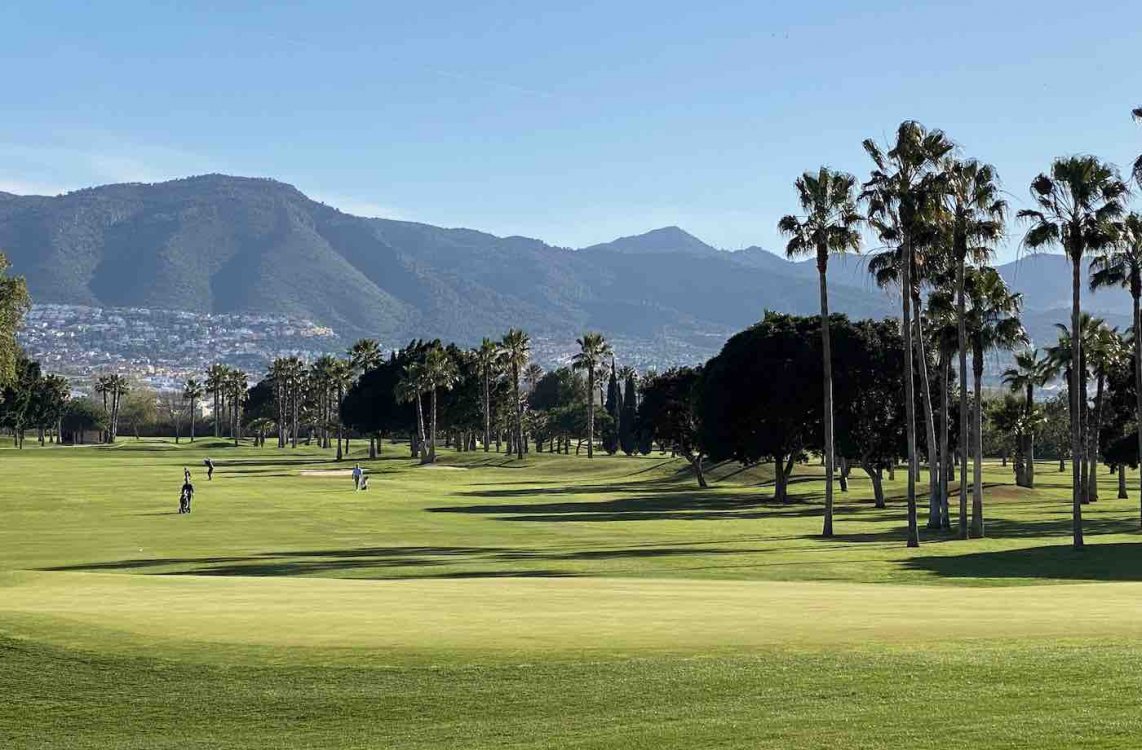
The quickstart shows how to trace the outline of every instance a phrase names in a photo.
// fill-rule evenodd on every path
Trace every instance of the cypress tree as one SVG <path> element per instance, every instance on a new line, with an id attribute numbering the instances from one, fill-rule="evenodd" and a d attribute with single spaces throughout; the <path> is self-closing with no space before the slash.
<path id="1" fill-rule="evenodd" d="M 603 426 L 601 435 L 602 447 L 609 455 L 613 455 L 619 448 L 618 424 L 622 409 L 622 399 L 614 367 L 612 362 L 611 371 L 608 382 L 607 395 L 605 410 L 608 418 Z"/>
<path id="2" fill-rule="evenodd" d="M 634 377 L 628 376 L 625 383 L 619 422 L 619 439 L 621 450 L 627 455 L 633 455 L 638 447 L 636 428 L 637 414 L 637 401 Z"/>

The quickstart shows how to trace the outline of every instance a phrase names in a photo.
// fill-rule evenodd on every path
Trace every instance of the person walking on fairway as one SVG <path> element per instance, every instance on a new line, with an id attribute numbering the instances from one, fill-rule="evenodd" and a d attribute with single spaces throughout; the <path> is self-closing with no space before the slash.
<path id="1" fill-rule="evenodd" d="M 361 489 L 361 484 L 363 475 L 363 471 L 359 464 L 356 464 L 352 470 L 352 475 L 354 482 L 354 490 L 357 491 Z"/>
<path id="2" fill-rule="evenodd" d="M 191 511 L 191 503 L 194 492 L 194 487 L 190 480 L 189 470 L 185 470 L 184 483 L 181 488 L 179 502 L 179 514 L 189 514 Z"/>
<path id="3" fill-rule="evenodd" d="M 214 471 L 214 464 L 212 460 L 208 456 L 203 462 L 207 470 L 207 475 L 208 481 L 211 481 Z"/>

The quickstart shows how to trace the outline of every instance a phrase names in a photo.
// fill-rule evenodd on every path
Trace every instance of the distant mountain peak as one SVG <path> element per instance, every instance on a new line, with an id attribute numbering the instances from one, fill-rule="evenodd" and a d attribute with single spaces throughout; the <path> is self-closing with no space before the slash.
<path id="1" fill-rule="evenodd" d="M 677 226 L 668 226 L 651 230 L 641 234 L 622 237 L 607 243 L 603 243 L 584 248 L 585 251 L 607 251 L 634 254 L 649 254 L 678 253 L 696 255 L 705 255 L 721 252 Z"/>

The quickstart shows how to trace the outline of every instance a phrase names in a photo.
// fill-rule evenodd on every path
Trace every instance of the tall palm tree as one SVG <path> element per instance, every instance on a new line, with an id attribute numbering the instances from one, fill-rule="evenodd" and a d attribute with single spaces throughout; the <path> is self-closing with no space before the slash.
<path id="1" fill-rule="evenodd" d="M 241 438 L 242 405 L 248 399 L 248 375 L 239 369 L 229 369 L 224 388 L 229 406 L 231 426 L 231 437 L 237 447 Z"/>
<path id="2" fill-rule="evenodd" d="M 189 402 L 190 416 L 190 442 L 194 443 L 195 439 L 196 410 L 198 402 L 204 394 L 203 384 L 195 378 L 188 378 L 185 382 L 182 397 Z"/>
<path id="3" fill-rule="evenodd" d="M 1091 409 L 1089 402 L 1089 378 L 1092 373 L 1092 359 L 1099 357 L 1095 351 L 1103 329 L 1107 328 L 1105 320 L 1084 312 L 1080 315 L 1078 369 L 1077 375 L 1072 372 L 1073 340 L 1070 327 L 1060 323 L 1055 325 L 1059 332 L 1057 344 L 1047 348 L 1053 376 L 1063 372 L 1068 391 L 1068 397 L 1072 395 L 1072 376 L 1080 391 L 1078 416 L 1082 430 L 1081 439 L 1082 450 L 1078 467 L 1081 505 L 1089 503 L 1090 446 Z M 1097 370 L 1093 373 L 1098 376 Z"/>
<path id="4" fill-rule="evenodd" d="M 959 367 L 960 472 L 963 479 L 967 474 L 969 429 L 965 429 L 970 420 L 966 378 L 968 349 L 966 322 L 965 272 L 967 264 L 985 263 L 991 258 L 993 245 L 1003 237 L 1008 204 L 1001 197 L 998 177 L 993 166 L 973 160 L 949 159 L 943 167 L 947 179 L 944 203 L 946 217 L 951 226 L 953 259 L 955 264 L 956 307 Z M 961 539 L 969 536 L 967 505 L 967 480 L 960 482 L 959 501 L 959 531 Z"/>
<path id="5" fill-rule="evenodd" d="M 108 443 L 114 443 L 117 437 L 121 402 L 123 397 L 129 392 L 130 387 L 126 378 L 118 374 L 113 374 L 107 377 L 106 392 L 110 397 L 111 402 L 108 439 Z"/>
<path id="6" fill-rule="evenodd" d="M 502 357 L 501 349 L 495 342 L 485 337 L 474 351 L 475 360 L 480 374 L 482 390 L 483 444 L 485 453 L 490 451 L 491 439 L 491 383 L 497 376 Z"/>
<path id="7" fill-rule="evenodd" d="M 345 359 L 335 358 L 329 373 L 331 388 L 333 395 L 332 416 L 336 424 L 337 436 L 336 460 L 341 461 L 344 455 L 342 446 L 345 442 L 347 448 L 348 441 L 344 431 L 344 424 L 341 417 L 341 407 L 347 391 L 354 381 L 354 367 L 352 359 Z"/>
<path id="8" fill-rule="evenodd" d="M 1135 161 L 1133 167 L 1133 175 L 1136 182 L 1138 182 L 1139 186 L 1142 186 L 1142 155 L 1140 155 Z M 1142 107 L 1133 109 L 1132 114 L 1133 118 L 1136 120 L 1142 121 Z"/>
<path id="9" fill-rule="evenodd" d="M 861 193 L 862 200 L 866 203 L 869 222 L 883 240 L 899 247 L 902 255 L 901 264 L 902 329 L 904 342 L 904 390 L 908 460 L 907 496 L 908 518 L 908 547 L 918 547 L 920 543 L 916 513 L 915 481 L 918 467 L 916 445 L 913 363 L 912 304 L 912 276 L 915 244 L 925 218 L 943 190 L 939 164 L 954 147 L 940 130 L 929 131 L 917 122 L 907 121 L 899 125 L 894 142 L 885 150 L 869 139 L 862 144 L 875 166 Z"/>
<path id="10" fill-rule="evenodd" d="M 1044 385 L 1051 379 L 1050 363 L 1047 358 L 1039 349 L 1030 348 L 1016 354 L 1014 358 L 1015 366 L 1005 370 L 1002 376 L 1003 382 L 1014 392 L 1024 394 L 1024 405 L 1027 427 L 1024 451 L 1026 464 L 1022 478 L 1017 476 L 1017 481 L 1029 488 L 1033 488 L 1035 476 L 1034 457 L 1034 441 L 1035 389 Z"/>
<path id="11" fill-rule="evenodd" d="M 1031 225 L 1023 240 L 1024 246 L 1033 251 L 1059 246 L 1072 263 L 1072 330 L 1079 330 L 1081 311 L 1081 265 L 1086 254 L 1107 248 L 1114 236 L 1112 222 L 1121 217 L 1124 210 L 1122 201 L 1127 189 L 1114 167 L 1091 156 L 1060 157 L 1054 161 L 1049 172 L 1041 174 L 1031 182 L 1031 195 L 1038 208 L 1021 210 L 1018 216 Z M 1077 382 L 1071 387 L 1072 533 L 1074 547 L 1083 547 L 1082 514 L 1082 493 L 1080 466 L 1083 451 L 1080 400 L 1083 396 Z M 1077 365 L 1081 358 L 1081 337 L 1073 337 L 1071 379 L 1079 378 L 1080 370 Z"/>
<path id="12" fill-rule="evenodd" d="M 526 367 L 522 374 L 523 381 L 526 383 L 529 390 L 534 389 L 545 373 L 543 369 L 539 364 L 533 362 Z"/>
<path id="13" fill-rule="evenodd" d="M 458 375 L 457 367 L 455 362 L 442 347 L 436 345 L 426 353 L 422 367 L 423 377 L 423 388 L 430 393 L 430 417 L 427 456 L 422 458 L 422 462 L 429 463 L 436 462 L 437 402 L 437 394 L 440 389 L 450 390 L 456 382 Z"/>
<path id="14" fill-rule="evenodd" d="M 351 366 L 354 379 L 362 374 L 379 366 L 384 359 L 378 342 L 373 339 L 361 338 L 348 348 L 347 353 Z"/>
<path id="15" fill-rule="evenodd" d="M 587 417 L 587 445 L 588 459 L 593 457 L 594 418 L 595 406 L 595 386 L 596 376 L 604 360 L 611 353 L 611 348 L 601 333 L 589 332 L 577 340 L 581 350 L 574 356 L 572 366 L 576 369 L 586 370 L 588 380 Z"/>
<path id="16" fill-rule="evenodd" d="M 210 366 L 206 373 L 207 377 L 204 385 L 206 392 L 213 396 L 213 417 L 214 437 L 221 437 L 221 400 L 228 369 L 224 364 L 217 363 Z"/>
<path id="17" fill-rule="evenodd" d="M 785 250 L 789 257 L 815 256 L 818 273 L 823 371 L 823 425 L 826 472 L 825 507 L 822 536 L 833 537 L 833 489 L 835 466 L 833 427 L 832 366 L 827 278 L 828 262 L 830 255 L 860 251 L 860 235 L 858 229 L 863 220 L 856 210 L 856 177 L 821 167 L 817 173 L 806 172 L 795 181 L 803 216 L 786 215 L 779 221 L 778 230 L 790 238 Z"/>
<path id="18" fill-rule="evenodd" d="M 944 529 L 950 529 L 949 485 L 955 475 L 954 452 L 950 445 L 951 401 L 950 384 L 953 360 L 958 348 L 958 329 L 954 291 L 949 289 L 946 283 L 935 288 L 928 297 L 925 318 L 927 322 L 926 332 L 930 342 L 930 349 L 936 352 L 938 368 L 940 375 L 940 407 L 939 462 L 940 502 L 938 524 L 929 524 Z"/>
<path id="19" fill-rule="evenodd" d="M 415 454 L 419 456 L 423 463 L 427 463 L 428 453 L 426 443 L 426 434 L 422 395 L 426 389 L 426 380 L 424 365 L 421 361 L 408 362 L 404 369 L 404 376 L 397 385 L 395 395 L 398 401 L 415 403 L 417 418 L 417 450 Z"/>
<path id="20" fill-rule="evenodd" d="M 1012 293 L 994 267 L 986 266 L 969 270 L 965 283 L 969 305 L 967 327 L 972 356 L 974 406 L 971 427 L 973 447 L 973 494 L 970 527 L 971 535 L 982 538 L 985 534 L 983 511 L 982 458 L 982 376 L 985 354 L 996 349 L 1011 349 L 1028 340 L 1018 317 L 1022 306 L 1022 294 Z"/>
<path id="21" fill-rule="evenodd" d="M 110 376 L 105 375 L 101 375 L 96 377 L 93 389 L 96 395 L 101 396 L 103 409 L 106 414 L 110 414 L 108 403 L 108 399 L 111 388 Z M 104 430 L 102 438 L 102 442 L 108 442 L 109 438 L 109 430 Z"/>
<path id="22" fill-rule="evenodd" d="M 515 434 L 514 441 L 518 460 L 523 460 L 523 403 L 520 388 L 521 373 L 526 366 L 530 356 L 530 337 L 523 330 L 512 328 L 506 333 L 500 343 L 503 362 L 507 367 L 511 375 L 513 390 L 515 423 L 514 428 Z"/>
<path id="23" fill-rule="evenodd" d="M 1128 288 L 1132 300 L 1133 354 L 1134 376 L 1136 392 L 1136 423 L 1142 426 L 1142 301 L 1142 220 L 1142 214 L 1130 213 L 1117 225 L 1115 241 L 1091 261 L 1090 285 L 1092 290 L 1116 286 Z M 1140 523 L 1142 523 L 1142 472 L 1140 472 Z M 1142 429 L 1138 429 L 1139 455 L 1142 456 Z M 1135 115 L 1142 117 L 1142 108 Z"/>
<path id="24" fill-rule="evenodd" d="M 1095 378 L 1096 384 L 1094 405 L 1086 429 L 1086 458 L 1085 465 L 1086 498 L 1089 503 L 1098 500 L 1097 466 L 1099 454 L 1099 432 L 1102 426 L 1102 421 L 1106 382 L 1112 371 L 1119 369 L 1125 363 L 1127 347 L 1117 330 L 1100 320 L 1098 326 L 1082 344 L 1088 351 L 1087 362 Z"/>
<path id="25" fill-rule="evenodd" d="M 919 374 L 919 391 L 927 445 L 929 474 L 929 515 L 928 528 L 941 528 L 943 499 L 938 474 L 939 461 L 934 410 L 931 397 L 932 391 L 928 377 L 929 363 L 924 325 L 922 286 L 933 283 L 938 289 L 948 270 L 950 241 L 936 204 L 932 203 L 920 217 L 913 233 L 914 237 L 910 278 L 911 282 L 912 336 L 915 366 Z M 902 278 L 903 247 L 897 245 L 872 256 L 867 267 L 879 286 L 899 285 Z M 896 233 L 891 227 L 880 226 L 878 230 L 882 240 L 891 243 Z"/>
<path id="26" fill-rule="evenodd" d="M 347 351 L 350 364 L 350 385 L 367 372 L 377 368 L 383 361 L 383 354 L 377 341 L 373 339 L 363 338 L 355 342 Z M 376 433 L 369 433 L 369 459 L 377 458 L 377 437 Z"/>

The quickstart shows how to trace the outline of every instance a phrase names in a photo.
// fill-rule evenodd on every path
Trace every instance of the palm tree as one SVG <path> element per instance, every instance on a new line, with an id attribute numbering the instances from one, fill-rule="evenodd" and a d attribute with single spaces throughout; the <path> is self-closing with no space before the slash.
<path id="1" fill-rule="evenodd" d="M 397 386 L 395 396 L 401 402 L 414 402 L 416 406 L 418 434 L 416 455 L 420 457 L 423 463 L 428 463 L 428 457 L 422 395 L 426 389 L 426 382 L 424 362 L 412 361 L 405 366 L 404 376 Z"/>
<path id="2" fill-rule="evenodd" d="M 835 464 L 833 429 L 832 366 L 827 279 L 827 268 L 830 255 L 860 251 L 860 235 L 857 229 L 862 221 L 856 207 L 855 194 L 856 178 L 849 174 L 836 172 L 822 166 L 816 175 L 808 171 L 795 181 L 803 216 L 786 215 L 779 222 L 778 229 L 790 238 L 785 251 L 790 258 L 815 254 L 819 280 L 824 402 L 823 421 L 825 462 L 826 466 L 825 509 L 822 536 L 833 537 L 833 487 Z"/>
<path id="3" fill-rule="evenodd" d="M 337 436 L 336 461 L 343 460 L 343 451 L 342 444 L 345 443 L 345 453 L 348 449 L 348 440 L 345 435 L 343 422 L 341 416 L 341 407 L 347 391 L 354 379 L 354 368 L 352 360 L 335 358 L 329 372 L 330 383 L 333 396 L 332 416 L 336 424 Z"/>
<path id="4" fill-rule="evenodd" d="M 185 383 L 182 396 L 185 400 L 189 401 L 190 417 L 190 440 L 193 444 L 195 438 L 196 408 L 198 402 L 204 394 L 203 384 L 195 378 L 188 378 Z"/>
<path id="5" fill-rule="evenodd" d="M 384 359 L 378 342 L 374 339 L 362 338 L 355 342 L 347 351 L 354 378 L 379 366 Z"/>
<path id="6" fill-rule="evenodd" d="M 282 357 L 274 360 L 268 369 L 267 377 L 272 384 L 277 415 L 276 420 L 278 435 L 278 448 L 284 448 L 291 428 L 291 410 L 296 384 L 302 370 L 302 362 L 296 357 Z M 292 410 L 293 444 L 296 448 L 296 410 Z"/>
<path id="7" fill-rule="evenodd" d="M 968 538 L 967 483 L 968 442 L 969 406 L 967 394 L 967 341 L 965 271 L 967 263 L 984 263 L 990 259 L 992 246 L 1003 237 L 1007 205 L 1000 197 L 998 178 L 993 166 L 973 160 L 949 160 L 943 167 L 947 180 L 944 204 L 952 235 L 952 252 L 955 266 L 956 305 L 960 381 L 959 386 L 960 454 L 959 531 L 961 538 Z"/>
<path id="8" fill-rule="evenodd" d="M 238 446 L 241 436 L 242 405 L 248 398 L 248 375 L 239 369 L 229 369 L 224 388 L 230 412 L 231 434 L 235 446 Z"/>
<path id="9" fill-rule="evenodd" d="M 213 409 L 214 437 L 221 437 L 221 401 L 228 368 L 222 364 L 213 364 L 207 370 L 207 377 L 204 385 L 206 392 L 213 396 Z"/>
<path id="10" fill-rule="evenodd" d="M 1014 358 L 1015 366 L 1004 371 L 1002 381 L 1014 392 L 1024 394 L 1024 409 L 1027 428 L 1025 438 L 1026 444 L 1024 449 L 1026 464 L 1022 478 L 1017 475 L 1017 483 L 1029 488 L 1033 488 L 1035 475 L 1034 458 L 1034 445 L 1035 389 L 1044 385 L 1051 379 L 1051 365 L 1047 358 L 1037 349 L 1027 349 L 1016 354 Z"/>
<path id="11" fill-rule="evenodd" d="M 1091 156 L 1074 156 L 1055 159 L 1049 173 L 1040 174 L 1031 183 L 1031 195 L 1038 208 L 1021 210 L 1018 217 L 1031 224 L 1023 240 L 1024 246 L 1034 251 L 1056 246 L 1061 247 L 1072 265 L 1072 329 L 1079 330 L 1081 311 L 1081 265 L 1085 255 L 1105 249 L 1115 237 L 1111 223 L 1123 214 L 1122 199 L 1127 189 L 1114 167 Z M 1083 547 L 1080 471 L 1082 451 L 1081 391 L 1076 381 L 1071 389 L 1072 495 L 1072 533 L 1074 547 Z M 1079 378 L 1080 369 L 1077 365 L 1081 360 L 1081 337 L 1073 337 L 1071 379 Z"/>
<path id="12" fill-rule="evenodd" d="M 1142 155 L 1140 155 L 1135 161 L 1133 167 L 1133 175 L 1136 182 L 1142 187 Z M 1142 107 L 1139 107 L 1132 110 L 1133 119 L 1142 121 Z"/>
<path id="13" fill-rule="evenodd" d="M 1022 304 L 1022 295 L 1011 292 L 995 268 L 986 266 L 969 271 L 965 282 L 969 304 L 967 325 L 972 355 L 974 410 L 972 425 L 973 451 L 973 495 L 970 528 L 972 536 L 983 537 L 985 533 L 982 489 L 982 379 L 984 358 L 988 352 L 997 349 L 1010 349 L 1028 340 L 1018 317 Z"/>
<path id="14" fill-rule="evenodd" d="M 514 440 L 518 459 L 522 460 L 523 456 L 523 403 L 520 388 L 521 373 L 527 364 L 530 352 L 530 338 L 523 330 L 512 328 L 506 333 L 500 343 L 502 361 L 510 371 L 513 386 L 515 433 Z"/>
<path id="15" fill-rule="evenodd" d="M 897 245 L 901 251 L 902 330 L 904 342 L 904 389 L 908 462 L 907 496 L 908 512 L 908 547 L 918 547 L 920 542 L 916 514 L 915 481 L 918 467 L 916 445 L 913 365 L 912 300 L 914 249 L 925 215 L 929 213 L 942 188 L 938 165 L 954 147 L 940 130 L 929 131 L 917 122 L 907 121 L 899 126 L 894 143 L 884 150 L 869 138 L 862 144 L 875 166 L 860 195 L 867 207 L 869 221 L 882 240 Z"/>
<path id="16" fill-rule="evenodd" d="M 1078 401 L 1078 419 L 1082 429 L 1080 440 L 1081 450 L 1077 470 L 1079 477 L 1079 503 L 1084 506 L 1089 500 L 1089 419 L 1088 386 L 1093 349 L 1101 328 L 1105 327 L 1105 321 L 1085 312 L 1080 315 L 1079 336 L 1078 371 L 1074 372 L 1072 368 L 1072 358 L 1074 350 L 1071 328 L 1061 323 L 1055 325 L 1059 332 L 1057 344 L 1046 348 L 1052 377 L 1063 374 L 1069 397 L 1073 397 L 1073 388 L 1076 382 L 1080 393 Z"/>
<path id="17" fill-rule="evenodd" d="M 128 393 L 130 389 L 127 379 L 118 373 L 106 377 L 103 386 L 105 399 L 110 395 L 110 406 L 108 436 L 107 443 L 114 443 L 117 437 L 120 408 L 122 397 Z"/>
<path id="18" fill-rule="evenodd" d="M 383 361 L 383 355 L 377 341 L 373 339 L 363 338 L 353 344 L 347 351 L 350 363 L 350 385 L 367 372 L 377 368 Z M 377 434 L 369 433 L 369 459 L 377 458 Z"/>
<path id="19" fill-rule="evenodd" d="M 611 348 L 601 333 L 589 332 L 577 340 L 581 350 L 573 357 L 573 368 L 586 370 L 588 383 L 587 394 L 587 445 L 588 459 L 593 457 L 595 386 L 596 375 L 605 358 L 610 354 Z"/>
<path id="20" fill-rule="evenodd" d="M 1087 459 L 1084 465 L 1087 501 L 1093 502 L 1098 500 L 1097 466 L 1099 454 L 1099 431 L 1101 431 L 1106 381 L 1111 372 L 1121 367 L 1125 360 L 1127 348 L 1118 331 L 1100 320 L 1098 326 L 1092 333 L 1089 339 L 1084 339 L 1083 345 L 1088 351 L 1087 362 L 1096 378 L 1096 385 L 1093 415 L 1086 428 Z"/>
<path id="21" fill-rule="evenodd" d="M 110 380 L 110 376 L 105 375 L 101 375 L 96 377 L 93 389 L 96 394 L 101 396 L 104 412 L 109 415 L 108 398 L 111 389 Z M 102 442 L 108 442 L 109 438 L 109 431 L 103 431 Z"/>
<path id="22" fill-rule="evenodd" d="M 1142 426 L 1142 302 L 1142 213 L 1129 213 L 1117 227 L 1115 242 L 1108 247 L 1091 262 L 1090 286 L 1092 290 L 1116 286 L 1128 288 L 1132 301 L 1134 378 L 1136 391 L 1136 423 Z M 1140 473 L 1140 522 L 1142 522 L 1142 473 Z M 1142 457 L 1142 428 L 1138 432 L 1139 454 Z M 1135 115 L 1142 117 L 1142 108 Z"/>
<path id="23" fill-rule="evenodd" d="M 491 384 L 493 379 L 498 376 L 498 370 L 502 357 L 501 349 L 496 343 L 485 337 L 479 346 L 473 351 L 481 379 L 482 393 L 482 413 L 484 429 L 483 440 L 484 452 L 490 451 L 491 437 Z"/>
<path id="24" fill-rule="evenodd" d="M 423 364 L 423 387 L 430 392 L 431 416 L 429 427 L 427 456 L 422 458 L 422 462 L 427 463 L 436 462 L 437 400 L 437 393 L 439 389 L 450 390 L 457 380 L 458 374 L 456 363 L 441 346 L 436 345 L 426 353 Z"/>
<path id="25" fill-rule="evenodd" d="M 544 370 L 538 363 L 530 363 L 525 369 L 522 374 L 523 381 L 526 383 L 529 390 L 533 390 L 544 375 Z"/>

